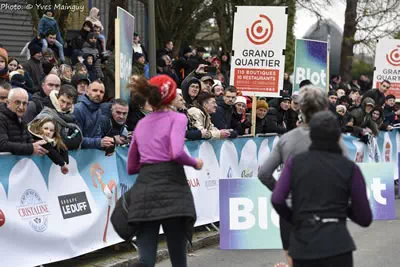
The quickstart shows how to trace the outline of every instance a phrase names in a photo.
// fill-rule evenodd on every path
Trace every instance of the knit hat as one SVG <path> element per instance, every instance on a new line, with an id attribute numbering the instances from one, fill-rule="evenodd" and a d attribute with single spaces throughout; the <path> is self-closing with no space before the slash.
<path id="1" fill-rule="evenodd" d="M 7 67 L 8 63 L 8 55 L 7 51 L 3 48 L 0 48 L 0 57 L 4 58 L 6 65 Z"/>
<path id="2" fill-rule="evenodd" d="M 10 82 L 12 86 L 24 88 L 25 86 L 25 80 L 24 76 L 19 73 L 15 73 L 12 77 L 10 81 Z"/>
<path id="3" fill-rule="evenodd" d="M 197 52 L 201 52 L 205 53 L 208 51 L 203 47 L 199 47 L 198 49 L 197 47 Z"/>
<path id="4" fill-rule="evenodd" d="M 31 57 L 32 57 L 37 54 L 42 52 L 42 48 L 41 46 L 36 44 L 33 44 L 29 46 L 29 50 Z"/>
<path id="5" fill-rule="evenodd" d="M 341 135 L 341 129 L 338 121 L 336 116 L 330 111 L 321 111 L 314 114 L 311 119 L 309 124 L 310 132 L 310 137 L 312 141 L 334 142 L 337 143 Z"/>
<path id="6" fill-rule="evenodd" d="M 269 107 L 267 102 L 264 100 L 257 100 L 257 104 L 256 109 L 262 108 L 267 109 L 269 108 L 267 107 Z"/>
<path id="7" fill-rule="evenodd" d="M 76 74 L 72 76 L 72 80 L 71 82 L 73 86 L 77 87 L 78 83 L 82 81 L 86 81 L 88 84 L 88 85 L 90 84 L 90 80 L 88 79 L 87 75 L 81 74 Z"/>
<path id="8" fill-rule="evenodd" d="M 246 105 L 247 105 L 247 102 L 245 97 L 241 96 L 237 96 L 236 99 L 235 104 L 238 103 L 242 103 Z"/>
<path id="9" fill-rule="evenodd" d="M 151 85 L 156 86 L 159 90 L 161 94 L 162 102 L 162 104 L 166 105 L 170 104 L 170 102 L 174 100 L 176 96 L 176 92 L 177 86 L 174 80 L 170 77 L 166 75 L 159 75 L 150 79 L 149 82 Z"/>
<path id="10" fill-rule="evenodd" d="M 336 91 L 332 90 L 331 89 L 328 93 L 328 97 L 333 95 L 337 96 Z"/>

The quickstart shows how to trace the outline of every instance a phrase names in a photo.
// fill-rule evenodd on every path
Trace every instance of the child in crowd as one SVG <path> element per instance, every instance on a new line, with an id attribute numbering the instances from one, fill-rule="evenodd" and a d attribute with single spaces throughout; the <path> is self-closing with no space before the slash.
<path id="1" fill-rule="evenodd" d="M 94 63 L 94 56 L 90 54 L 86 54 L 84 59 L 84 63 L 88 73 L 88 78 L 89 76 L 90 81 L 94 81 L 98 79 L 98 77 L 96 69 Z"/>
<path id="2" fill-rule="evenodd" d="M 95 23 L 93 27 L 93 32 L 97 34 L 98 41 L 101 45 L 101 49 L 100 53 L 103 54 L 106 52 L 106 40 L 104 35 L 102 34 L 101 33 L 101 28 L 98 23 Z"/>
<path id="3" fill-rule="evenodd" d="M 29 124 L 28 129 L 31 134 L 35 140 L 44 140 L 42 147 L 49 151 L 48 155 L 51 160 L 57 165 L 61 166 L 61 172 L 66 175 L 69 171 L 68 167 L 69 161 L 67 148 L 63 141 L 56 123 L 50 118 L 44 118 L 40 119 L 34 120 Z"/>
<path id="4" fill-rule="evenodd" d="M 60 77 L 62 84 L 70 84 L 72 79 L 72 70 L 71 66 L 70 66 L 66 64 L 62 64 L 60 67 Z"/>
<path id="5" fill-rule="evenodd" d="M 15 71 L 16 70 L 20 68 L 20 64 L 18 60 L 14 57 L 10 57 L 8 61 L 8 68 L 9 72 Z"/>
<path id="6" fill-rule="evenodd" d="M 84 63 L 77 63 L 75 66 L 74 70 L 73 75 L 77 74 L 88 75 L 88 71 Z"/>
<path id="7" fill-rule="evenodd" d="M 64 41 L 63 41 L 59 27 L 54 17 L 55 13 L 56 12 L 52 9 L 53 10 L 47 10 L 45 14 L 42 17 L 39 22 L 38 29 L 38 38 L 41 39 L 42 45 L 42 52 L 43 52 L 48 48 L 48 44 L 46 38 L 45 39 L 46 35 L 49 31 L 55 32 L 56 34 L 56 40 L 55 45 L 58 49 L 59 55 L 62 62 L 64 62 L 65 61 L 63 47 Z"/>
<path id="8" fill-rule="evenodd" d="M 0 48 L 0 80 L 8 81 L 8 55 L 7 51 L 3 48 Z"/>
<path id="9" fill-rule="evenodd" d="M 88 34 L 87 40 L 84 44 L 83 46 L 82 53 L 84 60 L 84 64 L 88 70 L 90 76 L 91 70 L 93 68 L 92 74 L 97 78 L 95 79 L 103 79 L 104 76 L 101 67 L 101 60 L 99 55 L 99 51 L 97 48 L 97 35 L 92 32 Z M 88 57 L 92 57 L 92 63 L 88 63 Z M 89 80 L 94 81 L 91 76 Z"/>

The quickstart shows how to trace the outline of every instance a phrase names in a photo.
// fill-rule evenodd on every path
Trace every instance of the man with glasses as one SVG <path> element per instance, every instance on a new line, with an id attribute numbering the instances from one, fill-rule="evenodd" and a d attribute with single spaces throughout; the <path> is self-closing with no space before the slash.
<path id="1" fill-rule="evenodd" d="M 233 138 L 237 137 L 237 130 L 240 126 L 237 121 L 232 119 L 233 111 L 233 106 L 235 102 L 237 95 L 237 89 L 232 86 L 225 89 L 223 97 L 217 97 L 217 108 L 215 113 L 211 114 L 211 119 L 214 126 L 221 130 L 222 129 L 230 129 L 231 133 L 230 137 Z"/>
<path id="2" fill-rule="evenodd" d="M 41 146 L 47 142 L 43 140 L 33 143 L 30 135 L 27 129 L 26 123 L 22 119 L 27 109 L 28 103 L 28 93 L 23 88 L 15 88 L 10 90 L 7 101 L 8 102 L 0 104 L 0 152 L 8 152 L 17 155 L 44 155 L 49 152 Z"/>
<path id="3" fill-rule="evenodd" d="M 366 98 L 368 97 L 372 98 L 377 106 L 382 107 L 385 103 L 385 96 L 386 92 L 390 89 L 390 82 L 387 80 L 383 80 L 379 87 L 380 88 L 371 89 L 366 92 L 363 96 L 363 98 L 361 102 Z"/>
<path id="4" fill-rule="evenodd" d="M 29 103 L 26 114 L 25 114 L 24 118 L 27 123 L 31 122 L 42 110 L 45 107 L 51 107 L 51 101 L 49 95 L 54 90 L 58 92 L 60 90 L 61 82 L 60 78 L 54 74 L 49 74 L 43 79 L 40 90 L 34 94 L 33 93 L 32 99 Z"/>
<path id="5" fill-rule="evenodd" d="M 0 103 L 5 103 L 7 102 L 9 91 L 10 93 L 11 85 L 9 83 L 2 81 L 0 81 Z"/>

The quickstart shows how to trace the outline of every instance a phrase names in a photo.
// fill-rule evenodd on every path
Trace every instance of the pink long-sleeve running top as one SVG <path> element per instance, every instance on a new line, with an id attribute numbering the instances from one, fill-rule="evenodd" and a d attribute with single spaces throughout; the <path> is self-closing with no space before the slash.
<path id="1" fill-rule="evenodd" d="M 163 162 L 174 161 L 180 164 L 195 167 L 197 162 L 196 159 L 188 155 L 184 149 L 184 142 L 187 124 L 187 119 L 185 115 L 172 111 L 161 111 L 151 113 L 141 120 L 139 122 L 135 129 L 132 142 L 128 152 L 127 169 L 129 175 L 138 173 L 141 165 L 145 163 L 150 164 Z"/>

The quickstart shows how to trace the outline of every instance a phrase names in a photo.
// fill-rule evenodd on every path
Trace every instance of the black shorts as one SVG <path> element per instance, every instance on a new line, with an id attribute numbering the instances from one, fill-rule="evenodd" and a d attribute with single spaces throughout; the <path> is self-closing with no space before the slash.
<path id="1" fill-rule="evenodd" d="M 289 242 L 290 234 L 292 230 L 293 226 L 290 224 L 285 220 L 280 217 L 280 234 L 282 242 L 283 249 L 287 251 L 289 248 Z"/>
<path id="2" fill-rule="evenodd" d="M 353 267 L 353 260 L 352 252 L 347 253 L 330 257 L 326 258 L 310 260 L 299 260 L 293 259 L 294 267 L 321 267 L 319 266 L 328 267 Z"/>

